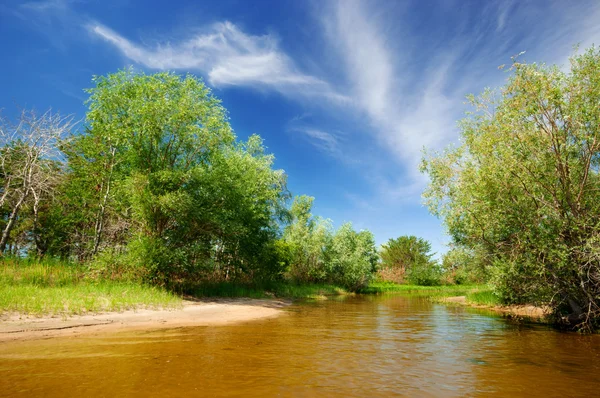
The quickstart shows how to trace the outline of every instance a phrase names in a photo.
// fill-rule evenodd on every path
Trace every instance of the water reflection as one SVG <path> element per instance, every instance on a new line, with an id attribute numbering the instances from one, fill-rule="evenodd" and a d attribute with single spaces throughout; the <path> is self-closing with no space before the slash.
<path id="1" fill-rule="evenodd" d="M 216 396 L 484 396 L 492 395 L 503 396 L 595 396 L 600 386 L 600 337 L 560 333 L 545 328 L 510 324 L 503 319 L 467 309 L 434 304 L 424 299 L 398 296 L 360 297 L 295 305 L 287 309 L 288 314 L 279 318 L 231 326 L 190 328 L 14 343 L 0 345 L 0 395 L 54 396 L 77 395 L 98 396 L 170 396 L 193 395 Z"/>

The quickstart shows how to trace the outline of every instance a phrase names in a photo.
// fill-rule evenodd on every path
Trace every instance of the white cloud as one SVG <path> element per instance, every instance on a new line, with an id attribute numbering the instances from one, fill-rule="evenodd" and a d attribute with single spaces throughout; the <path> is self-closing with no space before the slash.
<path id="1" fill-rule="evenodd" d="M 306 136 L 310 143 L 317 148 L 331 155 L 336 155 L 336 156 L 340 154 L 340 143 L 338 137 L 332 134 L 315 128 L 305 127 L 299 127 L 292 129 L 292 131 L 300 133 Z"/>
<path id="2" fill-rule="evenodd" d="M 332 46 L 336 47 L 340 55 L 358 107 L 363 110 L 368 117 L 375 137 L 406 169 L 409 180 L 423 180 L 418 171 L 417 166 L 422 155 L 422 148 L 447 143 L 455 121 L 452 109 L 452 101 L 443 92 L 445 86 L 446 72 L 435 69 L 424 72 L 429 75 L 417 93 L 408 95 L 408 87 L 424 76 L 408 76 L 403 68 L 405 61 L 399 48 L 390 44 L 396 42 L 390 38 L 384 27 L 388 23 L 379 16 L 372 13 L 358 0 L 339 1 L 322 19 Z"/>
<path id="3" fill-rule="evenodd" d="M 411 14 L 389 13 L 381 10 L 382 3 L 369 3 L 358 0 L 339 0 L 321 10 L 321 20 L 330 46 L 336 50 L 352 91 L 350 96 L 367 117 L 371 128 L 364 129 L 365 133 L 372 135 L 403 169 L 391 178 L 389 173 L 377 173 L 386 166 L 373 167 L 375 177 L 371 177 L 381 193 L 391 197 L 419 194 L 427 179 L 417 172 L 423 149 L 439 150 L 458 138 L 457 120 L 464 116 L 464 96 L 469 93 L 479 93 L 487 86 L 496 87 L 501 85 L 508 75 L 497 70 L 497 66 L 510 60 L 510 56 L 527 49 L 528 61 L 564 62 L 570 53 L 571 46 L 581 39 L 586 47 L 600 37 L 600 28 L 597 22 L 600 10 L 581 7 L 566 7 L 562 2 L 550 3 L 549 7 L 511 2 L 488 6 L 472 15 L 456 12 L 461 2 L 447 3 L 447 10 L 431 9 L 428 16 L 433 19 L 450 10 L 454 17 L 461 16 L 453 24 L 435 27 L 431 25 L 421 26 L 410 21 Z M 394 164 L 384 160 L 380 162 L 389 167 Z"/>
<path id="4" fill-rule="evenodd" d="M 207 33 L 195 35 L 188 39 L 179 43 L 161 43 L 154 48 L 150 48 L 133 43 L 116 32 L 98 23 L 87 25 L 90 31 L 117 47 L 126 57 L 135 62 L 154 69 L 172 69 L 195 70 L 206 74 L 211 85 L 218 87 L 227 86 L 248 86 L 262 89 L 269 88 L 291 96 L 325 97 L 328 101 L 347 102 L 347 98 L 333 90 L 328 83 L 318 78 L 299 71 L 290 57 L 279 49 L 277 40 L 271 35 L 254 36 L 245 33 L 231 22 L 223 22 L 212 25 Z"/>

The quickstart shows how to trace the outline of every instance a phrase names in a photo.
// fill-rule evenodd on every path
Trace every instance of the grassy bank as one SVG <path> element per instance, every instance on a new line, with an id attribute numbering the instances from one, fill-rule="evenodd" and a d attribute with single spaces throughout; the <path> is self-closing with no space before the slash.
<path id="1" fill-rule="evenodd" d="M 431 286 L 423 286 L 404 284 L 398 284 L 387 282 L 374 282 L 359 292 L 366 294 L 383 294 L 392 293 L 417 295 L 429 297 L 435 300 L 442 300 L 449 297 L 455 297 L 464 296 L 467 304 L 490 306 L 498 306 L 502 304 L 498 296 L 495 295 L 490 287 L 486 285 L 453 285 Z"/>
<path id="2" fill-rule="evenodd" d="M 34 315 L 52 314 L 65 316 L 89 312 L 122 311 L 128 309 L 142 308 L 177 307 L 181 305 L 181 298 L 159 288 L 132 283 L 103 280 L 94 280 L 86 276 L 85 269 L 79 266 L 47 260 L 41 262 L 22 260 L 4 260 L 0 265 L 0 313 L 16 313 Z"/>
<path id="3" fill-rule="evenodd" d="M 31 315 L 52 315 L 63 316 L 140 308 L 174 308 L 182 305 L 182 296 L 160 288 L 132 282 L 94 279 L 88 269 L 76 264 L 70 264 L 49 259 L 41 261 L 22 259 L 5 259 L 0 262 L 0 314 L 15 313 Z M 189 289 L 184 293 L 193 297 L 262 298 L 320 299 L 330 296 L 352 294 L 337 286 L 322 284 L 301 285 L 283 282 L 260 284 L 221 283 L 205 284 Z"/>
<path id="4" fill-rule="evenodd" d="M 466 297 L 466 302 L 469 304 L 481 305 L 493 307 L 494 306 L 499 306 L 503 304 L 498 296 L 494 294 L 492 290 L 488 286 L 484 286 L 479 289 L 469 292 L 465 295 Z"/>
<path id="5" fill-rule="evenodd" d="M 453 285 L 431 286 L 424 286 L 405 284 L 397 284 L 389 282 L 374 282 L 359 291 L 363 294 L 376 294 L 397 293 L 416 294 L 434 297 L 440 297 L 463 296 L 476 292 L 486 290 L 488 286 L 482 285 Z"/>

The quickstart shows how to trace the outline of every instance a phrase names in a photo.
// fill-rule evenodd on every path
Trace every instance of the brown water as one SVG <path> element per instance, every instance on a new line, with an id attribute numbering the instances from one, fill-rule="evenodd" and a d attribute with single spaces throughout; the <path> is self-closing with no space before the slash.
<path id="1" fill-rule="evenodd" d="M 539 326 L 519 326 L 497 317 L 473 310 L 430 303 L 423 299 L 398 296 L 382 296 L 299 304 L 286 309 L 287 314 L 279 318 L 221 327 L 205 327 L 43 340 L 0 344 L 0 395 L 5 396 L 203 396 L 235 396 L 250 397 L 279 396 L 540 396 L 600 396 L 600 337 L 561 333 Z"/>

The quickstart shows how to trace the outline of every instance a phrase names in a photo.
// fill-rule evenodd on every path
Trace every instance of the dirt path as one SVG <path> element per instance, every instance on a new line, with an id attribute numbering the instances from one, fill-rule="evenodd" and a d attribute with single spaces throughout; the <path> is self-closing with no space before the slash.
<path id="1" fill-rule="evenodd" d="M 58 317 L 32 317 L 16 315 L 4 316 L 0 321 L 0 342 L 6 341 L 45 338 L 57 336 L 74 336 L 85 333 L 108 332 L 128 330 L 172 328 L 190 326 L 204 326 L 221 325 L 273 317 L 283 314 L 281 308 L 287 306 L 288 302 L 273 300 L 239 299 L 219 299 L 213 300 L 183 301 L 183 308 L 162 310 L 142 309 L 134 310 L 117 313 L 105 313 L 64 318 Z"/>

